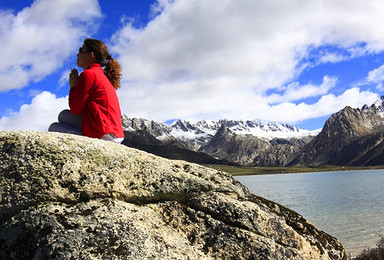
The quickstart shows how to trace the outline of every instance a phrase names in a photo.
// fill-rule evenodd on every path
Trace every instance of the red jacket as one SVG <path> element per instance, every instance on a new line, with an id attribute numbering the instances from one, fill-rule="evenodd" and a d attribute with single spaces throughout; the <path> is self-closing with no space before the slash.
<path id="1" fill-rule="evenodd" d="M 69 106 L 73 114 L 77 115 L 81 113 L 82 115 L 82 135 L 99 139 L 106 134 L 112 133 L 117 137 L 124 137 L 121 118 L 121 112 L 118 99 L 115 88 L 113 86 L 105 75 L 103 70 L 99 64 L 93 63 L 85 70 L 79 76 L 77 84 L 72 88 L 70 89 L 69 98 Z"/>

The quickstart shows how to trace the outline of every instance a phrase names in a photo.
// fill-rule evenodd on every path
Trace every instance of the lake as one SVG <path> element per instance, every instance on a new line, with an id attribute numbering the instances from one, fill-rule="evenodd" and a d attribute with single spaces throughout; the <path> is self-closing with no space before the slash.
<path id="1" fill-rule="evenodd" d="M 307 173 L 238 176 L 234 178 L 249 188 L 252 193 L 281 204 L 295 211 L 303 216 L 318 228 L 339 239 L 343 244 L 348 254 L 357 255 L 366 247 L 374 248 L 380 236 L 384 236 L 384 170 L 366 170 L 362 171 L 325 172 Z"/>

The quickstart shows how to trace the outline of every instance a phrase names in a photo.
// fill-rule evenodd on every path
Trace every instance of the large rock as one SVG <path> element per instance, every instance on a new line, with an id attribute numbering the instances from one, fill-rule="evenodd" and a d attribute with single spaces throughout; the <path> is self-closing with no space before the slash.
<path id="1" fill-rule="evenodd" d="M 345 250 L 337 239 L 317 229 L 300 215 L 282 206 L 249 193 L 247 189 L 228 174 L 182 161 L 167 160 L 144 152 L 109 142 L 70 135 L 41 132 L 0 132 L 0 259 L 345 259 Z"/>

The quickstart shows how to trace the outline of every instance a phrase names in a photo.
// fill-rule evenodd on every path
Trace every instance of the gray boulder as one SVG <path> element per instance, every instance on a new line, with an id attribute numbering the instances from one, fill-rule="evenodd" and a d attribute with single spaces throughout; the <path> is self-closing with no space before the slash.
<path id="1" fill-rule="evenodd" d="M 341 243 L 335 238 L 319 230 L 301 216 L 282 206 L 252 194 L 241 184 L 232 178 L 229 174 L 183 161 L 167 160 L 141 151 L 105 141 L 70 135 L 42 132 L 0 132 L 0 259 L 287 259 L 346 259 L 345 252 Z"/>

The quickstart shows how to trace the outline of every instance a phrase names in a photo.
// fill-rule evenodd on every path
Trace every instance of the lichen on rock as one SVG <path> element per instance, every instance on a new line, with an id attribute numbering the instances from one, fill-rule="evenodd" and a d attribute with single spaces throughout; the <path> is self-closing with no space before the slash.
<path id="1" fill-rule="evenodd" d="M 282 206 L 250 193 L 247 188 L 226 173 L 191 163 L 161 158 L 141 151 L 105 141 L 70 135 L 44 132 L 10 131 L 0 133 L 0 259 L 345 259 L 345 252 L 341 243 L 335 238 L 319 230 L 298 214 Z"/>

